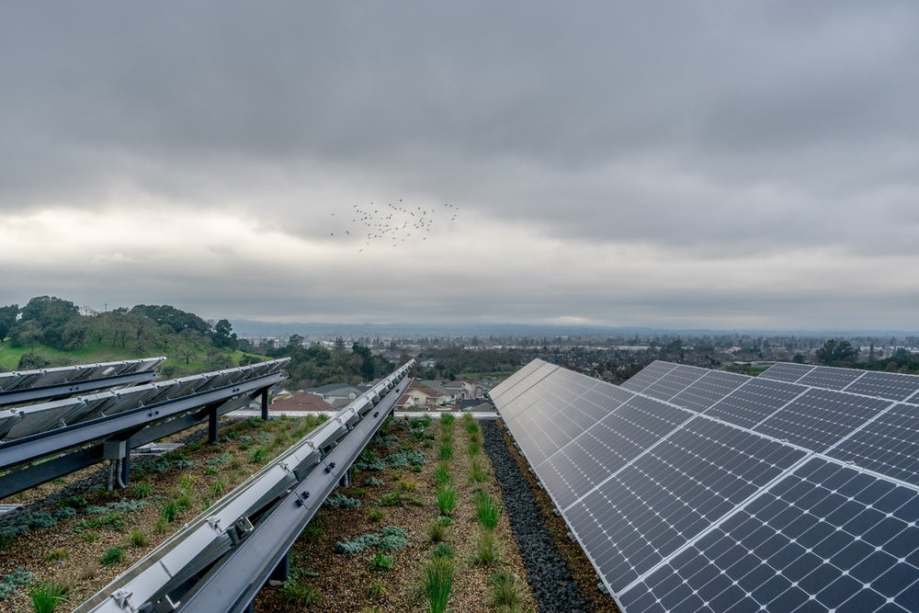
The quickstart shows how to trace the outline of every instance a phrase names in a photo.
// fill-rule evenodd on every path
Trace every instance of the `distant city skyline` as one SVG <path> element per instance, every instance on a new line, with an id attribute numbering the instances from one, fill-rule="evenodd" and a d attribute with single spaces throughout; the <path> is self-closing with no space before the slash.
<path id="1" fill-rule="evenodd" d="M 228 2 L 175 6 L 105 1 L 78 5 L 7 4 L 0 11 L 0 123 L 5 137 L 0 141 L 0 305 L 50 293 L 92 307 L 167 303 L 208 317 L 337 323 L 502 324 L 792 330 L 919 330 L 919 82 L 919 5 L 912 2 L 805 4 L 797 2 L 615 3 L 359 3 L 262 5 Z M 430 212 L 413 226 L 413 206 Z M 386 203 L 401 207 L 392 220 Z"/>

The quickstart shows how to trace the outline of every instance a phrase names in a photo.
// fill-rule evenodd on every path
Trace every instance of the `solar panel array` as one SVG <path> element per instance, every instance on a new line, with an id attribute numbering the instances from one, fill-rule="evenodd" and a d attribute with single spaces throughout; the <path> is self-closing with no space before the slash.
<path id="1" fill-rule="evenodd" d="M 619 606 L 627 611 L 919 611 L 919 406 L 905 402 L 919 393 L 919 377 L 779 363 L 758 378 L 661 362 L 655 362 L 619 387 L 536 360 L 493 390 L 492 398 L 518 444 Z"/>
<path id="2" fill-rule="evenodd" d="M 274 360 L 257 364 L 196 375 L 114 391 L 109 391 L 42 403 L 0 411 L 0 445 L 6 442 L 87 421 L 117 414 L 240 383 L 279 372 L 288 360 Z"/>

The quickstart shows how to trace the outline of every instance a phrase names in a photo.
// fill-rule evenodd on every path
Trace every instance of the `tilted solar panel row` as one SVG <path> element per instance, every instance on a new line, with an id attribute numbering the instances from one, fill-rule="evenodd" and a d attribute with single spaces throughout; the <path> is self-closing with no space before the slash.
<path id="1" fill-rule="evenodd" d="M 657 362 L 620 388 L 559 369 L 517 395 L 528 398 L 526 406 L 518 406 L 506 424 L 608 587 L 625 610 L 877 610 L 910 611 L 919 573 L 898 561 L 856 586 L 832 557 L 798 553 L 794 537 L 764 520 L 787 487 L 811 488 L 808 504 L 825 492 L 824 473 L 850 472 L 874 494 L 883 488 L 904 505 L 919 504 L 914 470 L 917 437 L 908 433 L 908 405 L 823 389 Z M 846 522 L 838 512 L 824 517 L 797 507 L 781 516 L 801 518 L 794 530 L 808 529 L 813 540 L 829 526 L 855 544 L 896 532 L 902 547 L 916 553 L 919 543 L 885 517 L 880 521 L 870 503 L 845 504 Z M 744 542 L 753 524 L 770 533 L 768 556 L 752 557 L 753 549 L 730 548 L 725 544 Z M 894 459 L 861 440 L 879 431 L 899 431 L 900 449 Z M 856 454 L 877 475 L 842 466 Z M 573 378 L 594 382 L 579 389 L 562 388 L 562 380 Z M 800 580 L 785 580 L 783 562 L 788 562 Z M 828 550 L 842 543 L 838 536 L 822 546 Z M 588 422 L 587 415 L 597 420 L 578 434 L 575 429 Z M 830 467 L 820 472 L 812 468 L 815 461 Z"/>
<path id="2" fill-rule="evenodd" d="M 806 365 L 791 363 L 776 363 L 763 372 L 759 377 L 848 392 L 892 400 L 910 402 L 919 404 L 919 375 L 915 375 L 845 368 Z"/>

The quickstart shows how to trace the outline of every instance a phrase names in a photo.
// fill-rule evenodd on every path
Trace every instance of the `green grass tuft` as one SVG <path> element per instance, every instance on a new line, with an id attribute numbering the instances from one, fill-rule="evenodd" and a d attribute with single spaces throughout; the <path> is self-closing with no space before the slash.
<path id="1" fill-rule="evenodd" d="M 33 607 L 34 613 L 53 613 L 64 600 L 69 590 L 67 586 L 58 583 L 50 582 L 37 584 L 30 592 L 30 596 Z"/>
<path id="2" fill-rule="evenodd" d="M 437 557 L 427 567 L 425 571 L 425 593 L 428 599 L 430 613 L 442 613 L 446 610 L 452 586 L 454 571 L 454 564 L 449 558 Z"/>

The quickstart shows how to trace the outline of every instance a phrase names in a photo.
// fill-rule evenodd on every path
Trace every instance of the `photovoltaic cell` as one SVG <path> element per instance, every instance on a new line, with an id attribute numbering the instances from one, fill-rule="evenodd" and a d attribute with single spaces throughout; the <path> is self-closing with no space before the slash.
<path id="1" fill-rule="evenodd" d="M 529 404 L 525 403 L 517 403 L 516 400 L 524 394 L 531 390 L 534 385 L 550 377 L 558 370 L 557 366 L 543 362 L 540 367 L 534 370 L 528 375 L 520 379 L 511 387 L 506 390 L 500 397 L 500 402 L 505 405 L 507 414 L 512 417 L 524 409 Z"/>
<path id="2" fill-rule="evenodd" d="M 785 470 L 804 455 L 801 451 L 703 418 L 697 417 L 636 459 L 581 500 L 564 511 L 586 551 L 615 591 L 619 591 L 708 527 Z"/>
<path id="3" fill-rule="evenodd" d="M 841 390 L 865 374 L 865 371 L 854 369 L 827 367 L 817 367 L 800 379 L 797 383 L 817 387 L 834 390 Z"/>
<path id="4" fill-rule="evenodd" d="M 749 378 L 742 375 L 720 371 L 709 371 L 701 379 L 670 400 L 674 404 L 693 411 L 702 412 L 724 398 L 748 380 Z"/>
<path id="5" fill-rule="evenodd" d="M 645 398 L 638 397 L 618 408 L 592 427 L 563 447 L 542 464 L 536 465 L 536 471 L 561 509 L 570 504 L 678 426 L 691 417 L 691 413 Z"/>
<path id="6" fill-rule="evenodd" d="M 891 401 L 864 397 L 828 390 L 812 389 L 781 409 L 755 428 L 756 431 L 820 452 L 825 450 L 863 424 L 880 411 L 890 406 Z"/>
<path id="7" fill-rule="evenodd" d="M 744 427 L 752 428 L 807 389 L 803 387 L 792 384 L 769 380 L 750 379 L 731 394 L 708 410 L 704 414 Z"/>
<path id="8" fill-rule="evenodd" d="M 493 388 L 489 394 L 493 400 L 499 400 L 504 394 L 521 380 L 530 374 L 541 366 L 546 363 L 538 359 L 530 362 Z"/>
<path id="9" fill-rule="evenodd" d="M 758 376 L 762 378 L 786 382 L 795 382 L 815 368 L 810 365 L 797 364 L 791 363 L 776 363 L 771 366 L 765 371 Z"/>
<path id="10" fill-rule="evenodd" d="M 680 365 L 659 380 L 644 390 L 644 394 L 663 400 L 668 400 L 673 397 L 693 383 L 699 380 L 707 371 L 704 369 L 688 366 Z"/>
<path id="11" fill-rule="evenodd" d="M 919 376 L 879 372 L 869 372 L 847 387 L 844 391 L 900 401 L 906 400 L 919 390 Z"/>
<path id="12" fill-rule="evenodd" d="M 858 466 L 919 486 L 919 408 L 909 405 L 897 404 L 832 450 L 827 454 L 843 461 L 851 462 Z"/>
<path id="13" fill-rule="evenodd" d="M 919 611 L 919 530 L 915 523 L 919 516 L 919 496 L 916 492 L 821 459 L 811 459 L 673 558 L 619 598 L 628 613 L 755 611 L 816 611 L 846 613 L 873 611 L 900 613 Z"/>
<path id="14" fill-rule="evenodd" d="M 629 390 L 638 392 L 642 391 L 649 386 L 668 373 L 675 369 L 678 365 L 660 361 L 655 361 L 625 382 L 622 387 Z"/>

